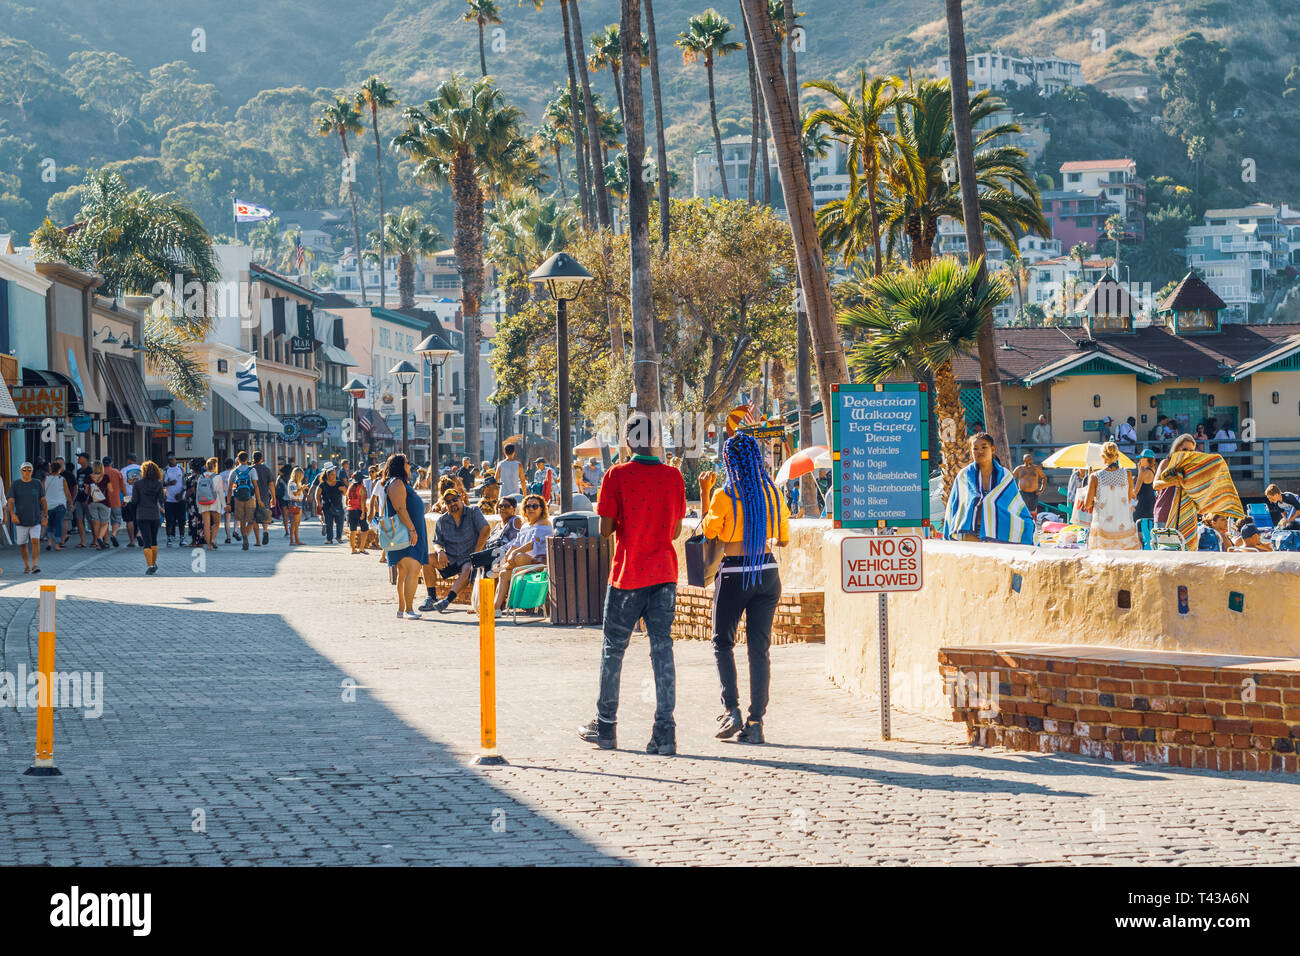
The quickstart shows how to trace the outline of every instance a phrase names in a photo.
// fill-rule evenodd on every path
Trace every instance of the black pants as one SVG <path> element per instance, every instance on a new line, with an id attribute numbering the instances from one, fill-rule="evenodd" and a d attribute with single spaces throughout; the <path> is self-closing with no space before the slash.
<path id="1" fill-rule="evenodd" d="M 152 548 L 157 547 L 157 541 L 160 521 L 156 519 L 145 519 L 136 521 L 136 528 L 142 540 L 142 547 L 147 548 Z"/>
<path id="2" fill-rule="evenodd" d="M 368 531 L 369 527 L 367 522 L 363 517 L 363 511 L 360 509 L 350 509 L 347 513 L 348 527 L 350 531 Z"/>
<path id="3" fill-rule="evenodd" d="M 734 655 L 734 640 L 741 614 L 745 614 L 747 647 L 750 675 L 750 694 L 749 721 L 761 722 L 768 704 L 770 680 L 769 653 L 772 623 L 781 593 L 780 577 L 771 554 L 764 556 L 758 580 L 745 587 L 744 557 L 725 557 L 716 577 L 713 616 L 714 630 L 713 645 L 721 686 L 721 696 L 724 709 L 730 711 L 739 707 L 738 679 Z"/>
<path id="4" fill-rule="evenodd" d="M 344 515 L 342 508 L 335 508 L 325 507 L 323 511 L 323 523 L 327 540 L 341 540 L 343 531 Z"/>
<path id="5" fill-rule="evenodd" d="M 166 534 L 168 538 L 173 538 L 178 533 L 184 534 L 186 511 L 185 501 L 164 501 L 164 508 L 166 523 Z"/>

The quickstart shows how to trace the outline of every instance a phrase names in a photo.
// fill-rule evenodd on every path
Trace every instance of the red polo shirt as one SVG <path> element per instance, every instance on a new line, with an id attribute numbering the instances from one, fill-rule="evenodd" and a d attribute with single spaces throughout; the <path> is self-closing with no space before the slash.
<path id="1" fill-rule="evenodd" d="M 686 510 L 684 479 L 677 469 L 649 459 L 634 460 L 611 467 L 600 486 L 597 511 L 600 516 L 613 519 L 615 523 L 609 585 L 627 590 L 677 582 L 678 564 L 672 538 Z"/>

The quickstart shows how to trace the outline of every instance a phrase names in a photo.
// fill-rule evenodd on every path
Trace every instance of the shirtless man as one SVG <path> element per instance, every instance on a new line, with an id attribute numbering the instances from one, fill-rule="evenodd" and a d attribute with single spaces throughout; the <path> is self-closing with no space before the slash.
<path id="1" fill-rule="evenodd" d="M 1032 453 L 1025 453 L 1023 457 L 1023 463 L 1013 471 L 1013 476 L 1017 482 L 1021 496 L 1030 512 L 1036 515 L 1039 503 L 1039 496 L 1047 482 L 1045 472 L 1034 460 Z"/>

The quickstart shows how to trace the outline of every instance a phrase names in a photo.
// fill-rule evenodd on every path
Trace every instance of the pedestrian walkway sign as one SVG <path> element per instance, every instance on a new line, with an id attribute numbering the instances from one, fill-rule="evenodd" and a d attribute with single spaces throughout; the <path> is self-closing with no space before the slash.
<path id="1" fill-rule="evenodd" d="M 914 383 L 832 385 L 832 467 L 834 526 L 846 528 L 927 527 L 930 521 L 929 504 L 928 392 L 925 385 Z"/>

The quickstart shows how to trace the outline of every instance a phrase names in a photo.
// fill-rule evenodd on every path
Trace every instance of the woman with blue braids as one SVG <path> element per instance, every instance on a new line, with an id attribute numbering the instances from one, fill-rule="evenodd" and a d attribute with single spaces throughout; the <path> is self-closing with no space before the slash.
<path id="1" fill-rule="evenodd" d="M 782 589 L 777 565 L 768 547 L 773 539 L 780 548 L 789 544 L 789 507 L 767 473 L 759 443 L 749 434 L 739 433 L 728 440 L 724 448 L 725 484 L 710 497 L 715 477 L 711 472 L 701 476 L 702 501 L 710 501 L 703 523 L 703 535 L 724 543 L 724 557 L 716 578 L 714 598 L 714 650 L 722 691 L 723 714 L 718 718 L 717 738 L 760 744 L 764 742 L 762 722 L 768 702 L 770 679 L 769 653 L 772 623 Z M 742 612 L 746 619 L 746 638 L 750 672 L 750 706 L 747 720 L 742 721 L 734 653 L 734 637 Z"/>

